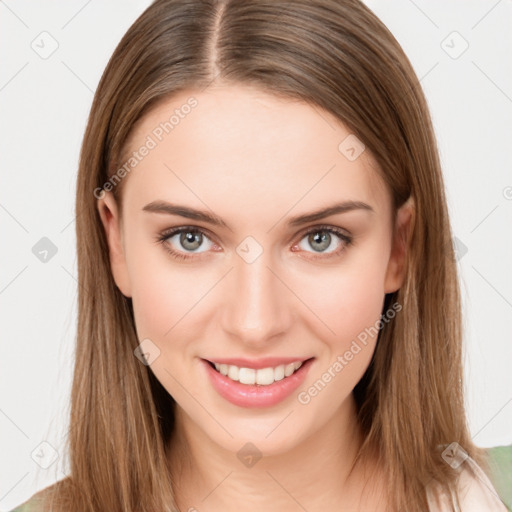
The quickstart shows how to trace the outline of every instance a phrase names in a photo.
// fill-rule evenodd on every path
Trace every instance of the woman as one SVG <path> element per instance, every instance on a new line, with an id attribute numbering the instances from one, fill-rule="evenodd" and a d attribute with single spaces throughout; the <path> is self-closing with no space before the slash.
<path id="1" fill-rule="evenodd" d="M 356 510 L 391 511 L 505 510 L 486 474 L 485 454 L 471 442 L 464 412 L 461 355 L 461 324 L 458 280 L 438 153 L 426 102 L 412 67 L 393 35 L 360 1 L 214 1 L 156 0 L 128 30 L 109 62 L 96 93 L 82 147 L 76 197 L 79 312 L 69 440 L 70 476 L 46 490 L 37 510 L 103 511 Z"/>

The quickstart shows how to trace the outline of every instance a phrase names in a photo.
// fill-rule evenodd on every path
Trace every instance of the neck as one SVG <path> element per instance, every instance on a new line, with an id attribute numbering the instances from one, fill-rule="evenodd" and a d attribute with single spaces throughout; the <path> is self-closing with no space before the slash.
<path id="1" fill-rule="evenodd" d="M 169 453 L 172 471 L 172 478 L 176 500 L 180 510 L 215 511 L 243 510 L 247 512 L 265 510 L 295 511 L 301 508 L 308 510 L 331 509 L 333 503 L 343 504 L 343 510 L 357 510 L 361 503 L 362 489 L 368 476 L 360 463 L 353 468 L 354 460 L 362 442 L 362 438 L 356 415 L 355 403 L 352 393 L 326 424 L 299 444 L 291 451 L 275 455 L 263 457 L 251 467 L 244 467 L 233 452 L 226 450 L 213 441 L 177 406 L 175 412 L 175 425 Z M 365 488 L 365 499 L 369 490 Z"/>

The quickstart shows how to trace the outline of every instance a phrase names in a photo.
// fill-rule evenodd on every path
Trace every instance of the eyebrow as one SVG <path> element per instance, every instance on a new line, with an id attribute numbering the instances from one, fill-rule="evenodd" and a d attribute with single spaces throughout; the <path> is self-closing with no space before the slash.
<path id="1" fill-rule="evenodd" d="M 199 210 L 184 206 L 174 204 L 161 200 L 156 200 L 143 207 L 142 210 L 148 212 L 174 215 L 208 223 L 215 226 L 224 227 L 230 229 L 224 220 L 214 214 L 204 210 Z M 344 213 L 356 210 L 361 210 L 371 212 L 375 210 L 369 205 L 361 201 L 344 201 L 309 213 L 303 214 L 289 218 L 288 223 L 291 227 L 319 220 L 332 215 Z"/>

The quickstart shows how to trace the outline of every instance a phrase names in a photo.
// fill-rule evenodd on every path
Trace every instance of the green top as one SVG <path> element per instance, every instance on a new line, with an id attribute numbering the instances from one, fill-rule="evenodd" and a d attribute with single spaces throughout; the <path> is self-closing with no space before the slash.
<path id="1" fill-rule="evenodd" d="M 37 512 L 39 511 L 39 507 L 38 505 L 40 501 L 36 496 L 37 495 L 33 495 L 31 498 L 11 511 L 12 512 Z"/>
<path id="2" fill-rule="evenodd" d="M 489 464 L 491 473 L 489 476 L 499 496 L 509 511 L 512 512 L 512 445 L 490 448 L 486 450 L 489 456 Z M 28 500 L 10 512 L 39 512 L 40 499 L 44 490 L 35 494 Z"/>
<path id="3" fill-rule="evenodd" d="M 491 448 L 487 450 L 489 457 L 489 463 L 491 472 L 490 477 L 493 484 L 501 499 L 508 509 L 512 512 L 512 445 Z"/>

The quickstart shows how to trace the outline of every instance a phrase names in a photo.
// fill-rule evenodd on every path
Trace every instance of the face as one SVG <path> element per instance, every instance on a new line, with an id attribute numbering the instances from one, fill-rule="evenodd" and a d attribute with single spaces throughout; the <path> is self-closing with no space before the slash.
<path id="1" fill-rule="evenodd" d="M 226 449 L 236 451 L 249 440 L 264 454 L 284 453 L 323 428 L 344 407 L 371 360 L 386 293 L 396 291 L 402 284 L 404 251 L 400 236 L 409 223 L 409 211 L 404 207 L 392 225 L 391 195 L 375 170 L 377 164 L 349 130 L 327 112 L 298 101 L 286 100 L 246 86 L 226 86 L 199 92 L 182 92 L 153 109 L 137 126 L 130 139 L 127 153 L 139 152 L 137 163 L 123 179 L 123 209 L 119 211 L 110 191 L 97 202 L 109 242 L 111 266 L 116 284 L 124 295 L 132 298 L 137 334 L 149 358 L 150 369 L 176 401 L 180 420 Z M 343 205 L 316 217 L 310 214 Z"/>

